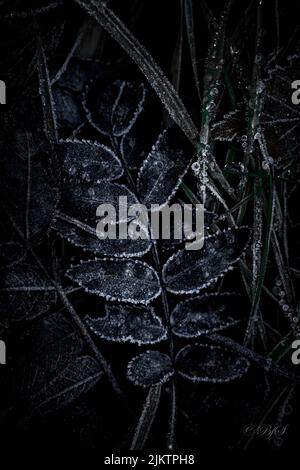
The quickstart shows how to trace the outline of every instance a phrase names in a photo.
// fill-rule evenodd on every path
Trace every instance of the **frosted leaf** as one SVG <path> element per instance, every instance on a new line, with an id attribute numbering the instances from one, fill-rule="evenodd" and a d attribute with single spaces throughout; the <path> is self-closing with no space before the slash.
<path id="1" fill-rule="evenodd" d="M 125 305 L 105 305 L 106 316 L 102 318 L 86 317 L 85 320 L 92 331 L 98 336 L 104 339 L 115 342 L 128 342 L 140 345 L 147 344 L 153 344 L 161 341 L 166 338 L 166 329 L 162 324 L 161 320 L 155 313 L 153 308 L 141 307 Z"/>
<path id="2" fill-rule="evenodd" d="M 136 304 L 147 304 L 152 300 L 160 295 L 160 287 L 158 275 L 154 269 L 145 263 L 137 261 L 108 258 L 101 260 L 84 262 L 81 264 L 72 268 L 67 271 L 67 276 L 82 287 L 88 292 L 104 297 L 108 300 L 116 300 Z"/>
<path id="3" fill-rule="evenodd" d="M 218 278 L 226 273 L 230 268 L 241 256 L 246 248 L 249 238 L 249 229 L 244 228 L 230 229 L 205 238 L 202 250 L 185 250 L 180 251 L 169 258 L 163 269 L 163 277 L 167 290 L 176 294 L 182 294 L 197 293 L 202 289 L 207 287 Z"/>
<path id="4" fill-rule="evenodd" d="M 172 311 L 170 319 L 173 333 L 177 336 L 188 338 L 196 337 L 225 329 L 239 322 L 236 311 L 240 309 L 239 302 L 241 296 L 228 294 L 210 294 L 186 300 L 176 305 L 175 309 Z"/>
<path id="5" fill-rule="evenodd" d="M 144 204 L 150 209 L 150 204 L 157 204 L 161 207 L 168 203 L 168 202 L 178 189 L 183 177 L 187 171 L 193 155 L 188 143 L 184 141 L 180 130 L 176 127 L 172 127 L 161 134 L 151 152 L 145 161 L 140 171 L 138 178 L 138 190 L 141 201 Z"/>
<path id="6" fill-rule="evenodd" d="M 212 125 L 211 135 L 214 140 L 225 141 L 232 141 L 241 135 L 243 128 L 243 117 L 241 111 L 238 110 L 227 113 L 222 120 Z"/>
<path id="7" fill-rule="evenodd" d="M 0 191 L 2 202 L 5 207 L 7 212 L 24 236 L 33 243 L 39 243 L 46 234 L 52 220 L 53 215 L 59 201 L 58 176 L 54 163 L 54 159 L 50 147 L 40 142 L 36 142 L 32 136 L 28 133 L 19 132 L 14 135 L 14 140 L 9 141 L 5 146 L 1 145 L 0 168 Z"/>
<path id="8" fill-rule="evenodd" d="M 291 87 L 292 82 L 299 79 L 300 54 L 290 57 L 286 67 L 277 66 L 269 72 L 269 77 L 266 81 L 266 85 L 264 93 L 264 103 L 261 120 L 269 154 L 275 159 L 277 163 L 283 165 L 298 157 L 299 151 L 299 137 L 300 115 L 299 106 L 293 104 L 292 99 L 292 94 L 294 90 Z"/>
<path id="9" fill-rule="evenodd" d="M 120 197 L 127 197 L 127 206 L 139 203 L 135 196 L 126 186 L 106 181 L 101 182 L 101 184 L 91 183 L 82 180 L 80 184 L 65 184 L 62 191 L 61 202 L 59 208 L 62 213 L 69 217 L 75 218 L 85 224 L 95 227 L 96 225 L 96 211 L 99 205 L 104 204 L 111 204 L 116 210 L 116 222 L 124 222 L 130 220 L 130 218 L 127 214 L 125 199 L 120 201 L 125 211 L 122 211 L 121 218 L 118 218 L 120 206 L 119 208 Z"/>
<path id="10" fill-rule="evenodd" d="M 94 184 L 98 183 L 103 180 L 112 180 L 122 176 L 123 170 L 120 162 L 112 150 L 99 143 L 87 141 L 75 140 L 60 141 L 57 147 L 58 154 L 63 161 L 64 178 L 69 182 L 67 183 L 75 184 L 84 181 Z"/>
<path id="11" fill-rule="evenodd" d="M 21 344 L 21 348 L 22 354 L 20 359 L 16 364 L 14 372 L 15 376 L 14 386 L 16 395 L 28 401 L 37 394 L 55 377 L 64 369 L 77 357 L 82 353 L 83 346 L 82 337 L 79 332 L 70 321 L 63 317 L 58 311 L 49 316 L 39 319 L 34 322 L 33 326 L 27 333 Z"/>
<path id="12" fill-rule="evenodd" d="M 75 359 L 64 369 L 49 382 L 45 384 L 43 388 L 31 400 L 32 411 L 30 415 L 43 415 L 56 411 L 65 407 L 73 402 L 97 384 L 103 373 L 100 368 L 98 363 L 90 356 L 82 356 Z"/>
<path id="13" fill-rule="evenodd" d="M 89 88 L 85 97 L 84 106 L 86 110 L 89 121 L 95 128 L 105 135 L 120 137 L 128 132 L 131 128 L 142 110 L 145 97 L 145 90 L 143 84 L 138 84 L 131 82 L 118 80 L 99 91 L 99 83 L 93 83 Z"/>
<path id="14" fill-rule="evenodd" d="M 156 384 L 161 384 L 166 382 L 174 373 L 170 357 L 157 351 L 147 351 L 132 359 L 127 366 L 127 378 L 136 385 L 146 388 Z"/>
<path id="15" fill-rule="evenodd" d="M 60 210 L 52 224 L 52 228 L 71 243 L 84 249 L 96 253 L 101 253 L 110 256 L 141 256 L 147 252 L 152 245 L 148 239 L 138 239 L 134 240 L 130 239 L 108 239 L 98 238 L 96 231 L 97 225 L 97 221 L 96 212 L 99 205 L 104 204 L 110 204 L 115 208 L 116 214 L 116 220 L 111 222 L 122 223 L 129 222 L 134 218 L 127 215 L 126 201 L 128 207 L 133 204 L 137 204 L 138 200 L 135 196 L 126 186 L 104 181 L 100 184 L 83 181 L 79 184 L 72 184 L 70 180 L 69 184 L 65 184 L 63 190 L 61 199 Z M 121 196 L 123 197 L 119 206 Z M 145 238 L 149 235 L 145 233 Z M 123 198 L 127 197 L 127 201 Z"/>
<path id="16" fill-rule="evenodd" d="M 86 223 L 81 222 L 73 217 L 69 217 L 62 213 L 58 213 L 52 224 L 52 228 L 62 237 L 74 245 L 82 248 L 87 251 L 90 251 L 96 254 L 102 254 L 107 256 L 124 257 L 140 257 L 147 253 L 151 248 L 151 241 L 148 239 L 137 239 L 135 240 L 130 238 L 126 239 L 99 239 L 96 233 L 96 224 Z"/>
<path id="17" fill-rule="evenodd" d="M 65 318 L 58 311 L 53 314 L 41 319 L 37 320 L 22 344 L 22 357 L 15 370 L 16 378 L 15 384 L 22 397 L 28 399 L 36 394 L 61 371 L 67 367 L 69 363 L 81 354 L 83 348 L 83 344 L 81 335 L 74 325 Z"/>
<path id="18" fill-rule="evenodd" d="M 176 229 L 177 226 L 177 231 L 180 226 L 180 224 L 178 228 L 178 221 L 175 227 L 175 218 L 171 216 L 170 221 L 170 239 L 161 239 L 160 244 L 163 251 L 167 252 L 173 250 L 180 249 L 178 248 L 183 248 L 183 244 L 188 240 L 184 232 L 184 226 L 183 222 L 181 225 L 182 239 L 175 239 Z M 205 211 L 204 216 L 204 233 L 206 233 L 212 223 L 217 219 L 217 215 L 212 212 Z M 193 216 L 193 230 L 196 230 L 195 223 L 194 224 L 196 212 L 194 206 L 192 206 Z M 186 205 L 185 210 L 189 210 Z M 183 211 L 184 209 L 182 207 L 182 214 L 184 213 Z M 184 217 L 183 220 L 184 223 Z"/>
<path id="19" fill-rule="evenodd" d="M 4 302 L 6 314 L 11 321 L 15 321 L 30 320 L 44 313 L 50 308 L 51 302 L 55 302 L 56 298 L 55 290 L 46 276 L 37 267 L 26 264 L 19 264 L 9 268 L 2 273 L 1 290 L 1 299 L 0 303 Z"/>
<path id="20" fill-rule="evenodd" d="M 176 357 L 176 368 L 180 375 L 194 382 L 203 382 L 215 384 L 218 383 L 226 383 L 240 378 L 247 373 L 250 364 L 246 359 L 241 357 L 233 352 L 221 347 L 213 345 L 196 344 L 194 345 L 189 345 L 180 350 Z"/>

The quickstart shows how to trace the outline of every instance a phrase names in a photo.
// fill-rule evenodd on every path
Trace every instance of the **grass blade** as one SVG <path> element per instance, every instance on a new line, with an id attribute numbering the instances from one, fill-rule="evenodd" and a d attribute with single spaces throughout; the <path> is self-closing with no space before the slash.
<path id="1" fill-rule="evenodd" d="M 156 414 L 159 405 L 161 394 L 161 384 L 150 387 L 145 403 L 132 441 L 130 450 L 142 450 L 144 447 L 152 427 Z"/>
<path id="2" fill-rule="evenodd" d="M 156 63 L 147 51 L 114 13 L 110 9 L 100 2 L 95 3 L 93 0 L 73 0 L 79 5 L 103 27 L 119 44 L 134 61 L 138 66 L 158 95 L 171 117 L 178 125 L 193 143 L 198 138 L 198 131 L 184 105 L 174 88 L 161 69 Z"/>

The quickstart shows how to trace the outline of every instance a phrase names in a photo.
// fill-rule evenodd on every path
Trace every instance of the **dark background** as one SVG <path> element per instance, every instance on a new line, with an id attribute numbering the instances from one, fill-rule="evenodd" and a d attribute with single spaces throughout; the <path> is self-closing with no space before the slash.
<path id="1" fill-rule="evenodd" d="M 110 359 L 112 366 L 126 393 L 127 406 L 114 397 L 108 384 L 102 381 L 93 389 L 66 408 L 50 415 L 25 421 L 27 403 L 17 394 L 17 400 L 12 392 L 17 386 L 17 373 L 22 356 L 26 353 L 26 339 L 33 322 L 7 323 L 4 311 L 2 334 L 8 345 L 8 365 L 0 368 L 1 387 L 0 392 L 0 421 L 2 415 L 3 446 L 46 449 L 47 451 L 73 449 L 125 452 L 129 448 L 132 435 L 145 398 L 145 392 L 128 384 L 124 372 L 126 362 L 139 351 L 136 346 L 101 343 L 103 354 Z M 51 2 L 16 1 L 0 1 L 0 78 L 7 83 L 7 105 L 0 108 L 0 136 L 2 153 L 12 138 L 11 126 L 42 132 L 42 116 L 39 98 L 36 66 L 34 62 L 35 47 L 30 44 L 37 30 L 42 34 L 51 76 L 55 76 L 71 47 L 86 16 L 79 7 L 70 1 L 46 14 L 38 15 L 34 20 L 30 17 L 23 17 L 22 12 Z M 273 376 L 266 378 L 262 370 L 254 366 L 248 375 L 237 383 L 216 386 L 187 384 L 183 380 L 178 383 L 179 409 L 177 424 L 177 446 L 182 452 L 190 450 L 208 451 L 240 449 L 245 443 L 243 428 L 245 424 L 254 422 L 282 385 L 281 380 Z M 171 80 L 176 69 L 176 43 L 179 35 L 181 10 L 179 0 L 112 0 L 108 5 L 124 22 L 146 48 Z M 88 32 L 74 56 L 82 58 L 91 58 L 94 62 L 99 83 L 106 83 L 115 78 L 130 79 L 146 82 L 138 68 L 116 42 L 94 22 L 90 20 Z M 282 49 L 277 63 L 283 64 L 287 56 L 296 52 L 299 30 L 294 1 L 266 2 L 263 17 L 263 55 L 267 58 L 278 46 Z M 242 24 L 237 47 L 241 47 L 240 66 L 244 77 L 250 78 L 255 42 L 255 2 L 235 1 L 228 25 L 228 37 L 234 31 L 237 24 Z M 201 108 L 194 85 L 187 40 L 185 31 L 183 37 L 183 58 L 180 81 L 180 94 L 196 125 L 200 128 Z M 289 423 L 282 446 L 265 438 L 255 439 L 250 447 L 254 453 L 277 449 L 293 452 L 297 446 L 298 432 L 299 402 L 294 398 L 291 407 L 292 412 L 284 422 Z M 170 121 L 154 92 L 149 88 L 147 98 L 147 111 L 143 127 L 145 150 L 150 149 L 159 130 Z M 167 386 L 146 449 L 164 451 L 169 409 L 170 395 Z M 201 81 L 210 38 L 200 1 L 195 1 L 194 17 L 197 22 L 196 34 L 199 76 Z M 72 299 L 78 311 L 82 313 L 99 305 L 99 300 L 81 293 L 73 294 Z M 60 137 L 70 137 L 72 125 L 63 117 L 63 110 L 58 106 L 60 116 L 59 131 Z M 55 237 L 51 233 L 48 240 L 38 248 L 41 258 L 50 263 L 49 248 Z M 70 245 L 63 248 L 62 265 L 78 255 L 78 251 Z M 217 19 L 225 6 L 225 1 L 208 1 L 209 7 Z M 272 407 L 266 422 L 275 424 L 281 403 Z M 82 138 L 97 139 L 97 133 L 86 125 L 80 134 Z M 236 85 L 237 102 L 244 102 L 247 88 Z M 238 276 L 230 278 L 225 285 L 229 289 L 240 282 Z M 220 115 L 228 111 L 228 96 L 221 104 Z M 216 159 L 221 163 L 224 153 L 221 145 L 217 149 Z M 276 20 L 276 3 L 278 3 L 280 34 L 278 38 Z M 267 318 L 272 307 L 266 302 L 263 307 Z M 63 311 L 63 306 L 58 302 L 50 311 Z M 296 236 L 292 247 L 296 249 L 298 241 Z M 79 101 L 79 114 L 84 112 Z M 285 323 L 282 327 L 283 334 L 287 331 Z M 239 331 L 234 331 L 233 335 L 239 336 Z M 55 89 L 61 86 L 57 82 Z"/>

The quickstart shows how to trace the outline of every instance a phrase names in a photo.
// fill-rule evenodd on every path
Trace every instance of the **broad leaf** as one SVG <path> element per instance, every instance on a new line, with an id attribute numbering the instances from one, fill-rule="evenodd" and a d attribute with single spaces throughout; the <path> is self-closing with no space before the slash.
<path id="1" fill-rule="evenodd" d="M 58 155 L 63 161 L 64 177 L 68 184 L 79 184 L 83 181 L 93 184 L 99 183 L 103 180 L 113 180 L 119 178 L 123 172 L 121 164 L 119 160 L 116 156 L 113 151 L 101 144 L 95 142 L 75 140 L 61 141 L 58 145 Z"/>
<path id="2" fill-rule="evenodd" d="M 185 142 L 180 134 L 182 132 L 176 127 L 172 127 L 161 134 L 151 152 L 145 161 L 140 171 L 138 179 L 138 190 L 141 201 L 144 204 L 150 209 L 151 204 L 156 204 L 161 207 L 168 203 L 179 187 L 183 177 L 187 171 L 192 158 L 192 152 L 187 142 Z"/>
<path id="3" fill-rule="evenodd" d="M 98 336 L 104 339 L 115 342 L 127 342 L 134 343 L 139 345 L 156 343 L 166 339 L 167 333 L 165 328 L 162 324 L 161 320 L 154 312 L 153 308 L 117 305 L 105 305 L 106 316 L 102 318 L 86 317 L 85 320 L 92 331 Z"/>
<path id="4" fill-rule="evenodd" d="M 170 257 L 163 269 L 163 277 L 167 290 L 176 294 L 183 294 L 196 293 L 207 287 L 221 276 L 225 274 L 236 261 L 240 258 L 247 246 L 249 239 L 249 229 L 245 228 L 240 228 L 236 229 L 230 229 L 205 238 L 204 245 L 201 250 L 183 250 Z"/>
<path id="5" fill-rule="evenodd" d="M 167 381 L 174 373 L 170 357 L 157 351 L 147 351 L 132 359 L 127 366 L 127 378 L 136 385 L 144 387 L 149 387 L 156 384 L 161 384 Z"/>
<path id="6" fill-rule="evenodd" d="M 73 217 L 69 217 L 61 213 L 57 213 L 52 225 L 52 228 L 62 237 L 74 245 L 82 248 L 86 251 L 90 251 L 96 254 L 102 254 L 107 256 L 124 257 L 141 257 L 151 249 L 151 241 L 147 239 L 141 239 L 135 240 L 130 238 L 126 239 L 99 239 L 96 232 L 96 223 L 93 227 L 90 224 L 81 222 L 77 219 Z"/>
<path id="7" fill-rule="evenodd" d="M 239 322 L 237 311 L 240 312 L 240 296 L 227 294 L 210 294 L 199 297 L 195 297 L 182 302 L 176 305 L 175 309 L 172 311 L 170 320 L 173 332 L 176 336 L 188 338 L 196 337 L 225 329 Z"/>
<path id="8" fill-rule="evenodd" d="M 52 302 L 56 301 L 56 294 L 55 289 L 41 270 L 34 266 L 26 264 L 20 264 L 7 268 L 2 274 L 1 289 L 1 301 L 5 306 L 5 311 L 8 318 L 12 321 L 30 320 L 46 312 L 50 307 Z"/>
<path id="9" fill-rule="evenodd" d="M 182 248 L 185 242 L 189 243 L 192 241 L 186 237 L 184 230 L 185 227 L 184 222 L 184 212 L 190 213 L 192 210 L 192 228 L 196 233 L 196 222 L 195 224 L 196 211 L 195 206 L 190 205 L 190 208 L 187 204 L 183 207 L 182 205 L 182 215 L 183 213 L 182 221 L 178 220 L 174 217 L 170 217 L 170 239 L 161 239 L 160 243 L 162 250 L 166 252 Z M 204 211 L 204 236 L 211 225 L 217 217 L 217 215 L 213 213 L 208 211 Z M 181 229 L 182 236 L 181 240 L 176 238 L 175 239 L 176 231 Z M 187 226 L 187 234 L 190 230 L 189 223 Z M 198 233 L 198 237 L 200 237 L 202 233 Z"/>
<path id="10" fill-rule="evenodd" d="M 54 412 L 67 406 L 72 403 L 81 396 L 97 384 L 103 373 L 99 367 L 99 365 L 91 356 L 82 356 L 75 359 L 64 369 L 40 390 L 31 400 L 31 405 L 33 408 L 31 415 L 43 415 Z"/>
<path id="11" fill-rule="evenodd" d="M 147 304 L 160 295 L 160 287 L 158 275 L 154 269 L 145 263 L 138 261 L 115 259 L 110 258 L 101 260 L 83 262 L 83 263 L 68 270 L 67 275 L 75 282 L 81 286 L 88 292 L 104 297 L 108 300 L 116 300 L 136 304 Z"/>
<path id="12" fill-rule="evenodd" d="M 16 384 L 20 394 L 27 399 L 29 399 L 37 394 L 40 390 L 63 370 L 77 357 L 81 354 L 83 347 L 82 337 L 77 329 L 59 312 L 55 312 L 54 314 L 38 320 L 34 325 L 22 345 L 22 360 L 18 365 L 15 372 L 17 377 Z"/>
<path id="13" fill-rule="evenodd" d="M 7 212 L 24 237 L 35 243 L 40 242 L 42 237 L 46 234 L 50 224 L 59 199 L 59 187 L 58 175 L 53 164 L 55 159 L 50 147 L 45 145 L 39 141 L 37 141 L 28 133 L 19 132 L 5 146 L 1 145 L 0 176 L 0 182 L 2 202 Z"/>
<path id="14" fill-rule="evenodd" d="M 180 350 L 176 357 L 176 366 L 180 375 L 194 382 L 219 383 L 226 383 L 240 378 L 247 373 L 249 366 L 248 360 L 224 348 L 218 346 L 194 344 L 193 346 L 189 345 Z"/>
<path id="15" fill-rule="evenodd" d="M 151 243 L 148 239 L 148 235 L 145 231 L 145 239 L 122 239 L 98 238 L 96 230 L 97 226 L 96 213 L 97 207 L 101 204 L 110 204 L 116 209 L 116 222 L 125 223 L 134 217 L 127 217 L 126 201 L 123 199 L 120 204 L 119 197 L 127 197 L 127 206 L 139 203 L 136 198 L 125 186 L 108 182 L 101 182 L 101 184 L 89 184 L 85 182 L 78 185 L 66 185 L 63 192 L 59 212 L 57 212 L 56 217 L 52 224 L 52 228 L 71 243 L 86 250 L 110 256 L 122 257 L 141 256 L 151 249 Z M 123 212 L 119 218 L 121 208 Z"/>
<path id="16" fill-rule="evenodd" d="M 127 214 L 126 201 L 128 206 L 139 203 L 138 201 L 132 192 L 129 191 L 126 186 L 114 183 L 104 181 L 99 184 L 91 184 L 81 180 L 81 183 L 76 185 L 70 183 L 64 186 L 62 194 L 61 203 L 59 207 L 60 211 L 66 215 L 74 218 L 88 225 L 95 227 L 96 225 L 96 211 L 99 205 L 103 204 L 112 205 L 116 211 L 116 222 L 124 222 L 131 219 Z M 120 197 L 127 198 L 127 202 L 124 198 L 120 202 Z M 121 218 L 119 214 L 122 209 Z"/>
<path id="17" fill-rule="evenodd" d="M 104 135 L 120 137 L 128 132 L 136 120 L 142 109 L 145 96 L 145 90 L 143 84 L 138 85 L 134 83 L 125 81 L 118 80 L 99 90 L 99 83 L 94 83 L 90 86 L 85 98 L 84 104 L 88 118 L 91 124 Z"/>

